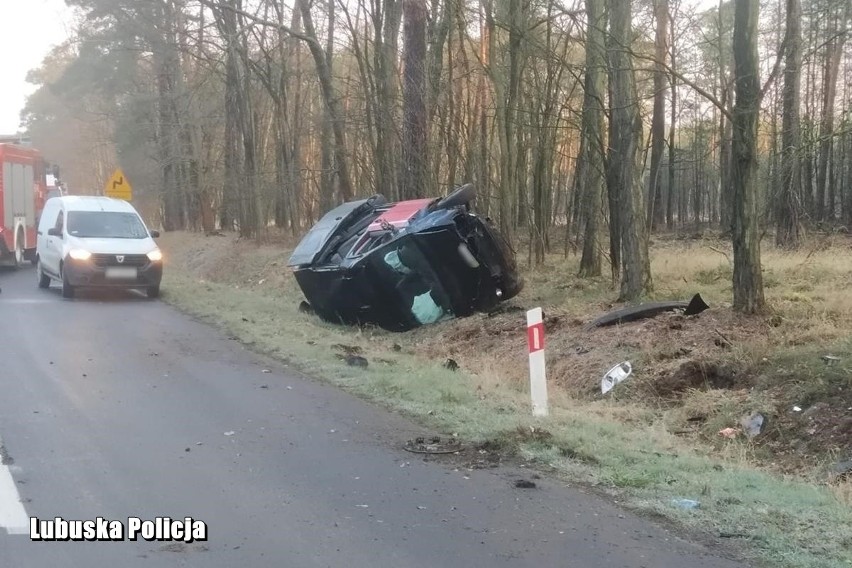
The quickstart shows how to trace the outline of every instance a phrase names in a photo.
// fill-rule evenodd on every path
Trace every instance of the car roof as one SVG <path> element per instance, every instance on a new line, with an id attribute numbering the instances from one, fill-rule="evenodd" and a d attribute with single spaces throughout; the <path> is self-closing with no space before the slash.
<path id="1" fill-rule="evenodd" d="M 51 198 L 61 202 L 66 210 L 71 211 L 99 211 L 122 212 L 129 212 L 136 213 L 135 208 L 128 202 L 122 200 L 99 196 L 63 196 Z"/>

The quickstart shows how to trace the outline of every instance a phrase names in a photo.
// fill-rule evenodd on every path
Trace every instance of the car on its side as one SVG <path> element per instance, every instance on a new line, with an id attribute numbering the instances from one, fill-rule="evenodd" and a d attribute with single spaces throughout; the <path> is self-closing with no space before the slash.
<path id="1" fill-rule="evenodd" d="M 305 236 L 293 252 L 287 264 L 293 269 L 298 283 L 313 310 L 325 321 L 352 324 L 375 324 L 391 331 L 405 331 L 422 325 L 493 309 L 499 303 L 517 295 L 523 286 L 512 250 L 488 220 L 471 212 L 470 204 L 475 197 L 474 187 L 468 183 L 444 198 L 418 199 L 389 204 L 382 195 L 340 205 L 323 216 Z"/>
<path id="2" fill-rule="evenodd" d="M 134 207 L 126 201 L 98 196 L 64 196 L 48 199 L 44 207 L 37 230 L 36 269 L 39 288 L 48 288 L 53 279 L 62 283 L 62 296 L 72 299 L 76 289 L 81 287 L 143 289 L 149 298 L 155 298 L 159 295 L 163 269 L 161 252 L 153 239 L 159 236 L 158 232 L 149 230 Z"/>

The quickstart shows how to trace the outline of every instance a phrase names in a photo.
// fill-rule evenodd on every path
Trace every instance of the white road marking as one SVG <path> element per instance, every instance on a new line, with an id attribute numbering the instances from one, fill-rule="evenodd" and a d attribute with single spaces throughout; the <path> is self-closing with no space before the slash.
<path id="1" fill-rule="evenodd" d="M 8 466 L 0 464 L 0 527 L 5 528 L 8 534 L 29 534 L 29 524 L 30 520 L 23 505 L 20 500 L 20 496 Z"/>
<path id="2" fill-rule="evenodd" d="M 5 304 L 40 304 L 55 303 L 55 300 L 39 299 L 9 299 L 0 297 L 0 303 Z"/>

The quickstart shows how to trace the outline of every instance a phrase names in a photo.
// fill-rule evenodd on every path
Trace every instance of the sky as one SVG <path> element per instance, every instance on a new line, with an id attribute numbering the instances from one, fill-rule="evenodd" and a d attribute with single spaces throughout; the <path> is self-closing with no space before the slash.
<path id="1" fill-rule="evenodd" d="M 68 37 L 71 27 L 72 13 L 63 0 L 0 0 L 0 134 L 14 134 L 20 130 L 20 113 L 25 104 L 26 98 L 35 88 L 25 81 L 29 70 L 38 67 L 44 58 L 54 45 L 61 43 Z"/>

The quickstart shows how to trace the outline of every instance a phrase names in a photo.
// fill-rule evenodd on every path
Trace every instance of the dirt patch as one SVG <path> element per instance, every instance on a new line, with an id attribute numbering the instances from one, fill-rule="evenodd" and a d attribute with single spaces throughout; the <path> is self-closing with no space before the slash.
<path id="1" fill-rule="evenodd" d="M 770 324 L 762 318 L 747 318 L 734 314 L 727 308 L 717 307 L 696 316 L 685 317 L 677 313 L 664 314 L 656 318 L 587 331 L 583 327 L 598 315 L 597 311 L 584 319 L 557 309 L 548 309 L 546 315 L 546 336 L 548 381 L 574 396 L 588 399 L 600 397 L 600 380 L 606 371 L 621 361 L 631 360 L 636 377 L 659 385 L 659 394 L 663 396 L 706 385 L 712 388 L 735 388 L 746 385 L 746 373 L 737 370 L 734 364 L 721 364 L 733 346 L 749 341 Z M 454 357 L 462 367 L 475 373 L 498 368 L 507 380 L 523 381 L 528 371 L 526 359 L 522 356 L 526 349 L 526 322 L 522 311 L 507 311 L 493 316 L 479 315 L 453 321 L 437 328 L 416 330 L 417 348 L 430 358 Z M 600 311 L 607 311 L 608 307 L 602 305 Z M 699 361 L 700 369 L 694 367 Z"/>
<path id="2" fill-rule="evenodd" d="M 682 363 L 673 373 L 661 375 L 654 382 L 655 391 L 660 396 L 668 398 L 682 394 L 691 389 L 705 390 L 710 389 L 730 389 L 737 386 L 737 371 L 731 364 L 722 364 L 712 361 L 702 361 L 690 360 Z"/>
<path id="3" fill-rule="evenodd" d="M 796 473 L 813 469 L 815 465 L 822 464 L 822 468 L 827 469 L 835 462 L 852 459 L 852 393 L 845 392 L 827 401 L 822 401 L 796 412 L 791 404 L 787 404 L 777 409 L 777 414 L 759 443 L 772 451 L 777 460 L 778 468 L 789 473 Z"/>

